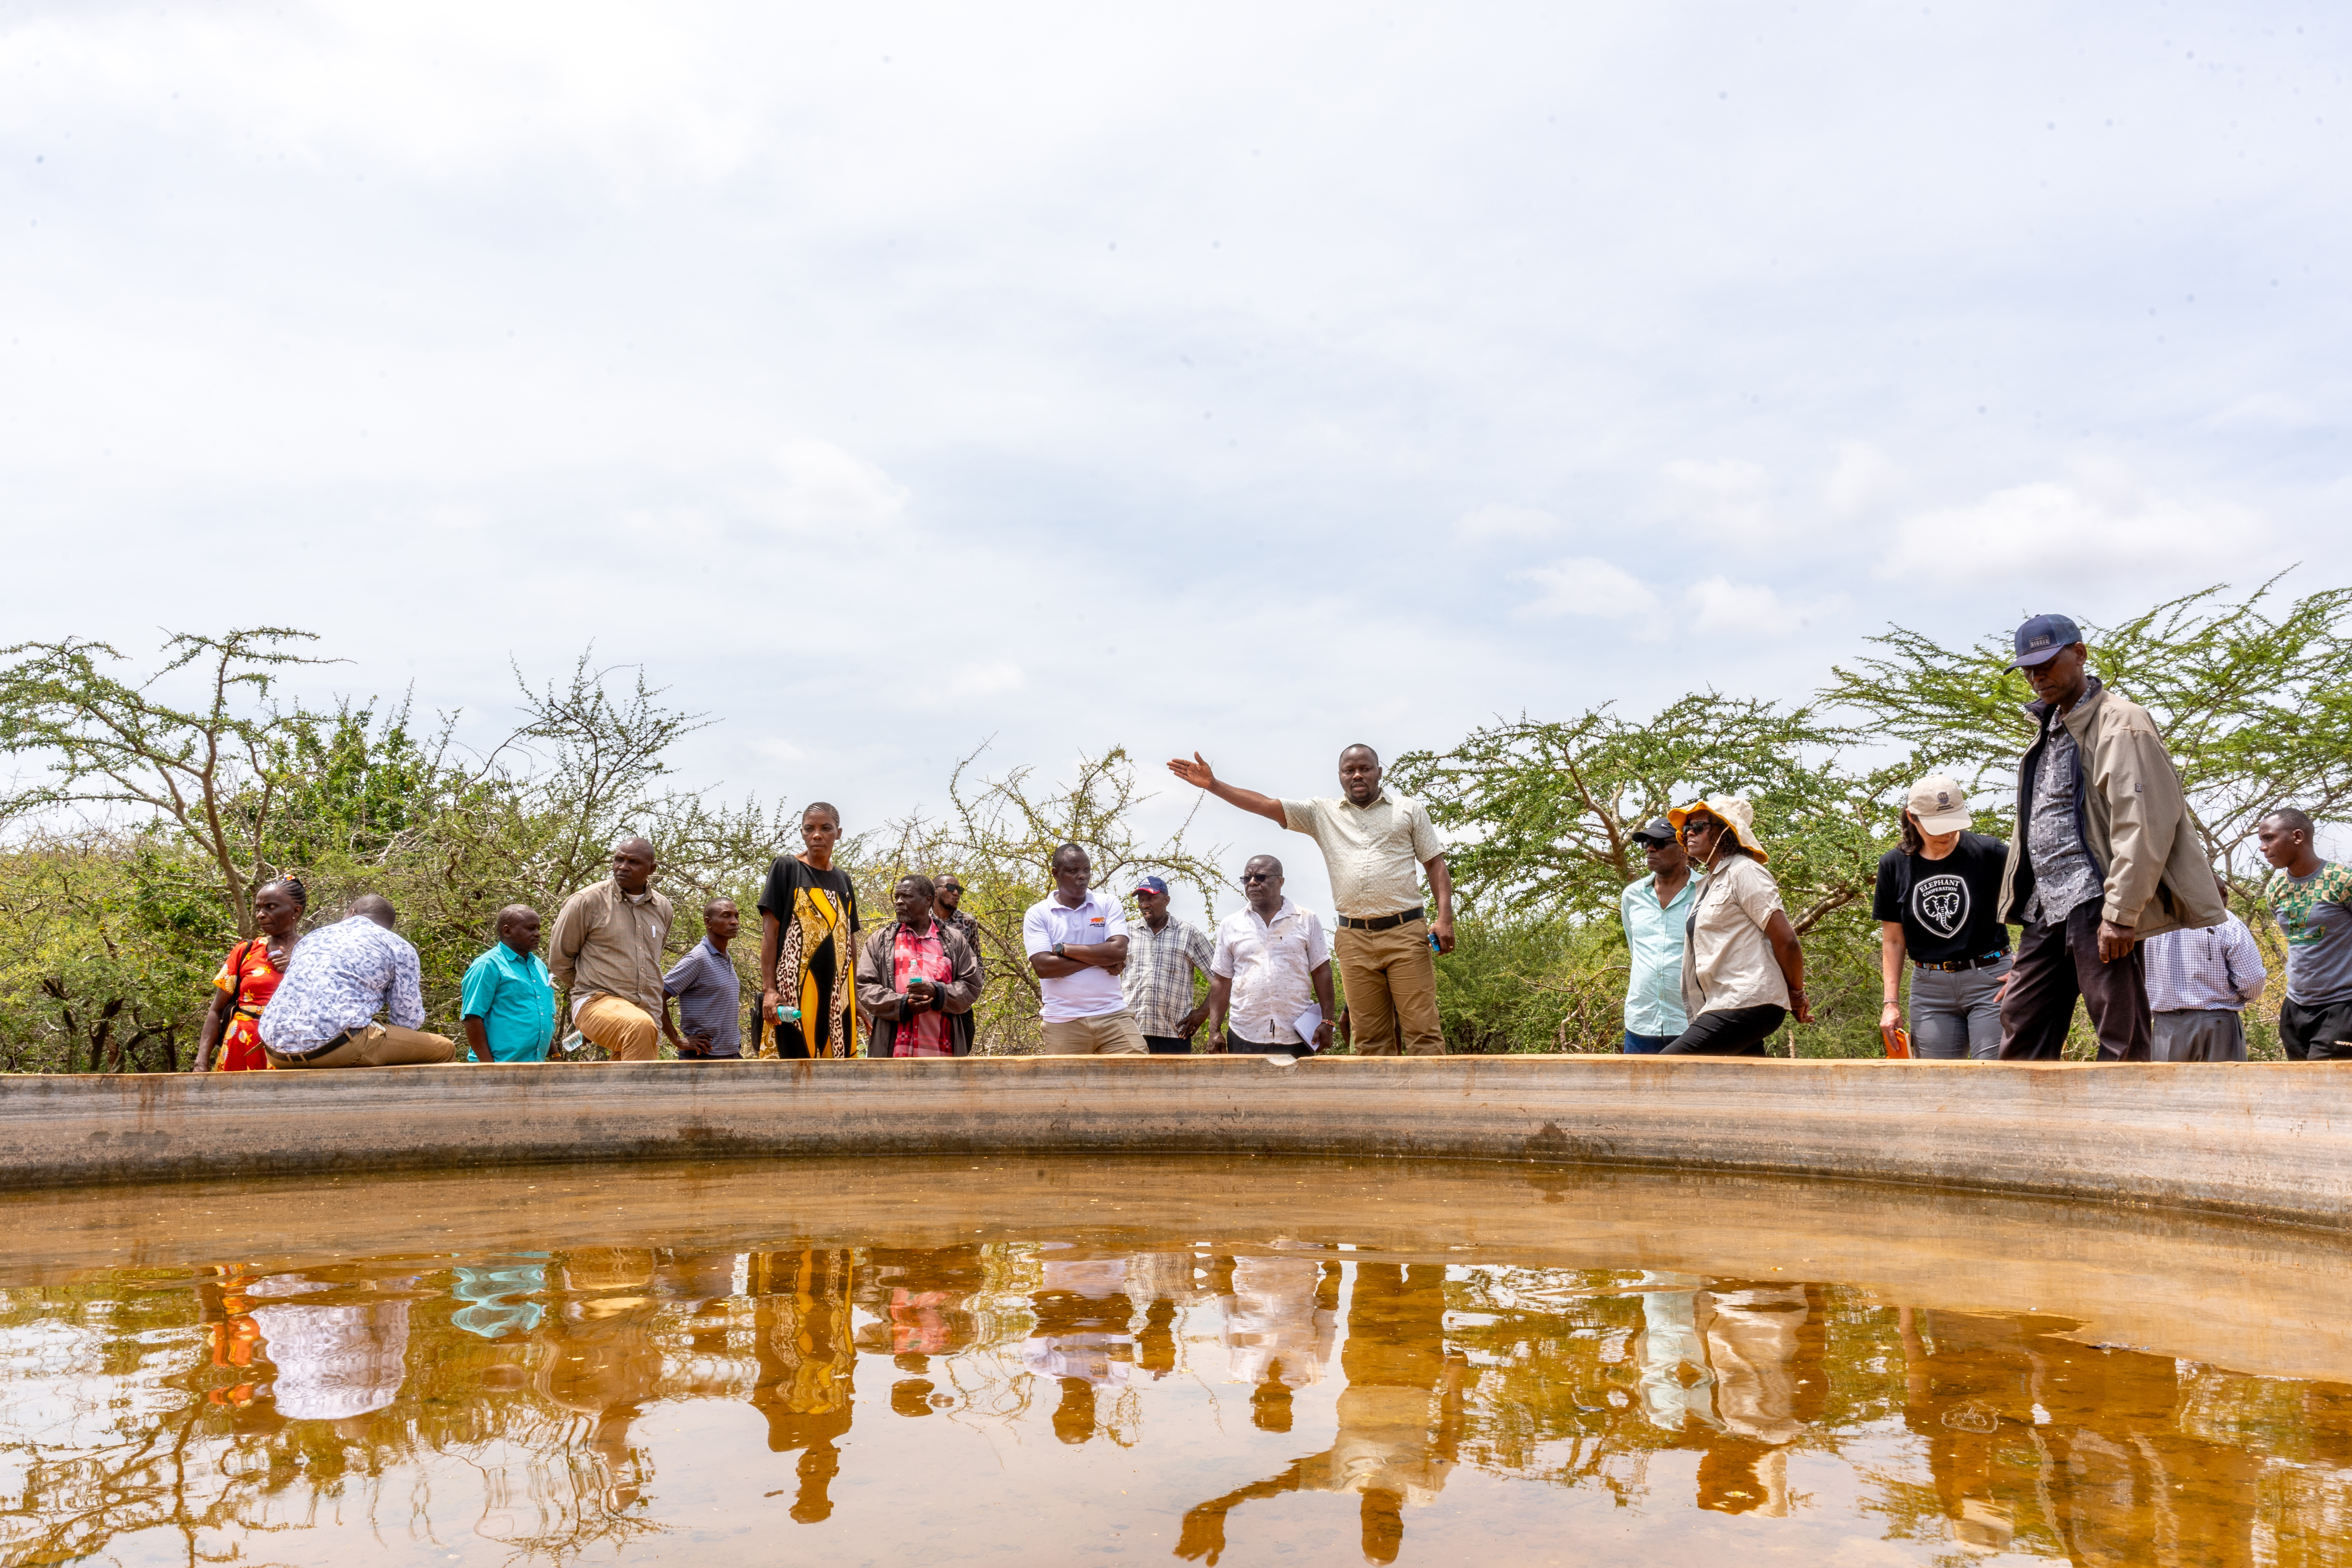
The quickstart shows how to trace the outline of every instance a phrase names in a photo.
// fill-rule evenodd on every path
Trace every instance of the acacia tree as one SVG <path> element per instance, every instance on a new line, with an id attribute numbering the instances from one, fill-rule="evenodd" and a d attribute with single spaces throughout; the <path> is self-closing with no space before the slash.
<path id="1" fill-rule="evenodd" d="M 269 763 L 312 719 L 299 708 L 280 709 L 273 690 L 286 668 L 330 662 L 294 652 L 289 646 L 314 640 L 312 634 L 287 627 L 255 627 L 215 637 L 183 633 L 168 637 L 161 668 L 134 684 L 109 669 L 125 657 L 109 644 L 81 639 L 20 643 L 0 652 L 16 662 L 0 671 L 0 753 L 39 758 L 47 777 L 0 795 L 0 822 L 61 807 L 94 805 L 165 820 L 205 857 L 218 875 L 226 916 L 241 937 L 253 935 L 249 891 L 270 873 L 261 849 L 276 809 L 278 775 Z M 194 702 L 183 706 L 163 694 L 185 670 L 201 681 Z"/>
<path id="2" fill-rule="evenodd" d="M 2085 626 L 2091 668 L 2104 682 L 2148 709 L 2174 760 L 2208 856 L 2246 899 L 2259 887 L 2263 868 L 2250 847 L 2259 818 L 2281 805 L 2297 805 L 2320 821 L 2352 819 L 2352 588 L 2327 589 L 2277 605 L 2274 578 L 2236 601 L 2223 584 L 2168 600 L 2114 626 Z M 1910 746 L 1910 763 L 1889 777 L 1941 770 L 1993 794 L 1999 816 L 2012 817 L 2016 769 L 2035 731 L 2024 709 L 2033 695 L 2021 674 L 2007 671 L 2012 643 L 2005 631 L 1958 648 L 1899 626 L 1871 641 L 1887 651 L 1835 668 L 1821 700 L 1853 710 L 1870 733 Z"/>
<path id="3" fill-rule="evenodd" d="M 1433 821 L 1456 836 L 1447 858 L 1466 905 L 1489 917 L 1614 918 L 1622 888 L 1646 871 L 1632 835 L 1643 822 L 1710 794 L 1748 797 L 1798 931 L 1803 934 L 1868 892 L 1886 827 L 1869 791 L 1838 770 L 1835 759 L 1851 734 L 1823 722 L 1814 710 L 1705 692 L 1684 697 L 1646 720 L 1630 719 L 1605 704 L 1568 721 L 1510 720 L 1475 731 L 1448 752 L 1412 752 L 1398 758 L 1389 775 L 1402 790 L 1424 799 Z"/>

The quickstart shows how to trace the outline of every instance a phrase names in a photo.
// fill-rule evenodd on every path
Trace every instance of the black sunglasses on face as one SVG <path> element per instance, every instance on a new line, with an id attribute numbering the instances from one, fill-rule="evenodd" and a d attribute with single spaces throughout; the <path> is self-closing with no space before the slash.
<path id="1" fill-rule="evenodd" d="M 1240 879 L 1244 883 L 1273 880 L 1280 873 L 1248 873 L 1244 872 Z"/>

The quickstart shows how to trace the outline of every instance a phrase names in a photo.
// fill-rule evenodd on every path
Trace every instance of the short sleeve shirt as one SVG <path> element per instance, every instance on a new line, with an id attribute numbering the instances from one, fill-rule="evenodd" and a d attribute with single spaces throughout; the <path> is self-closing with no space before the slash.
<path id="1" fill-rule="evenodd" d="M 1704 879 L 1695 904 L 1684 969 L 1685 1006 L 1692 1015 L 1765 1005 L 1790 1006 L 1786 983 L 1764 931 L 1771 915 L 1784 908 L 1776 883 L 1764 867 L 1748 855 L 1731 856 Z"/>
<path id="2" fill-rule="evenodd" d="M 1233 980 L 1228 1026 L 1233 1035 L 1253 1045 L 1283 1045 L 1302 1041 L 1295 1021 L 1316 1003 L 1311 971 L 1328 961 L 1328 948 L 1318 916 L 1286 899 L 1270 922 L 1246 905 L 1221 921 L 1211 965 L 1212 973 Z"/>
<path id="3" fill-rule="evenodd" d="M 460 1007 L 462 1016 L 480 1018 L 493 1059 L 501 1062 L 533 1062 L 545 1060 L 552 1040 L 555 1019 L 555 993 L 547 967 L 536 953 L 519 954 L 502 941 L 478 956 L 467 970 L 462 984 Z"/>
<path id="4" fill-rule="evenodd" d="M 1024 952 L 1029 955 L 1050 954 L 1055 945 L 1093 945 L 1129 934 L 1122 906 L 1097 889 L 1089 889 L 1085 902 L 1074 909 L 1064 905 L 1052 895 L 1027 910 L 1024 921 Z M 1041 979 L 1041 1018 L 1049 1023 L 1103 1016 L 1123 1010 L 1124 1000 L 1120 978 L 1098 967 L 1089 966 L 1069 976 Z"/>
<path id="5" fill-rule="evenodd" d="M 732 963 L 707 936 L 664 975 L 665 995 L 677 999 L 679 1031 L 688 1038 L 708 1041 L 710 1057 L 737 1057 L 741 1047 L 742 984 Z"/>
<path id="6" fill-rule="evenodd" d="M 1125 1002 L 1146 1036 L 1174 1037 L 1194 1005 L 1193 975 L 1211 972 L 1212 946 L 1208 934 L 1188 921 L 1171 916 L 1160 931 L 1154 932 L 1146 921 L 1129 929 L 1129 961 L 1121 977 Z"/>
<path id="7" fill-rule="evenodd" d="M 2285 937 L 2287 948 L 2287 998 L 2302 1006 L 2324 1007 L 2352 1000 L 2352 868 L 2339 862 L 2324 862 L 2312 876 L 2297 879 L 2283 870 L 2274 870 L 2263 889 Z"/>
<path id="8" fill-rule="evenodd" d="M 1282 801 L 1286 826 L 1314 837 L 1324 857 L 1338 913 L 1349 919 L 1374 919 L 1399 913 L 1423 903 L 1422 866 L 1445 849 L 1423 804 L 1384 789 L 1370 805 L 1360 807 L 1341 797 Z"/>

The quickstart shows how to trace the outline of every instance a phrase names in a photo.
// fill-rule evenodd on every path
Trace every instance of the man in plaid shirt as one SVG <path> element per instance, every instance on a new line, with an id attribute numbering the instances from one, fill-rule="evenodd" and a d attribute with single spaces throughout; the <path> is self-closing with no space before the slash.
<path id="1" fill-rule="evenodd" d="M 1130 930 L 1129 952 L 1122 979 L 1125 1006 L 1135 1015 L 1151 1054 L 1192 1054 L 1191 1037 L 1206 1017 L 1208 1003 L 1204 993 L 1195 1004 L 1193 973 L 1208 980 L 1213 952 L 1211 941 L 1202 929 L 1170 915 L 1168 889 L 1161 877 L 1146 876 L 1133 891 L 1145 921 Z"/>

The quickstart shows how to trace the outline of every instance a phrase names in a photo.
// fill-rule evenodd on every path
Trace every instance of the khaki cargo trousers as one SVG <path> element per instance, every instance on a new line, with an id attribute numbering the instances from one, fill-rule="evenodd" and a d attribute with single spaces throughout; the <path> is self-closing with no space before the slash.
<path id="1" fill-rule="evenodd" d="M 1446 1055 L 1436 999 L 1433 955 L 1429 944 L 1430 928 L 1424 918 L 1376 932 L 1341 927 L 1336 934 L 1336 956 L 1344 987 L 1354 1053 L 1362 1057 L 1400 1055 L 1400 1033 L 1405 1055 L 1435 1056 Z"/>

